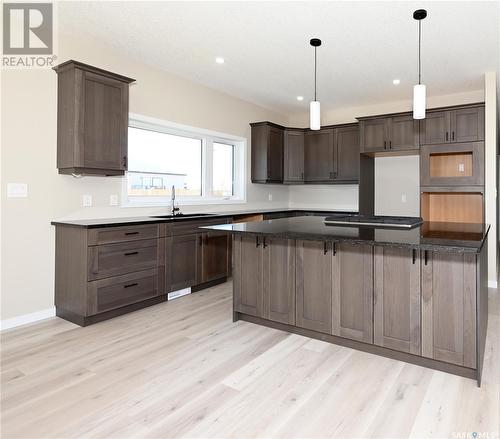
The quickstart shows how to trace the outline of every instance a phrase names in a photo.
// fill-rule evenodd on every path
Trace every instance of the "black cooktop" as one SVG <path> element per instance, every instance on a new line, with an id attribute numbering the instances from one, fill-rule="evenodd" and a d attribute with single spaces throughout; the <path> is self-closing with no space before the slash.
<path id="1" fill-rule="evenodd" d="M 329 216 L 325 218 L 324 223 L 327 225 L 333 225 L 337 226 L 341 225 L 350 226 L 371 226 L 393 228 L 403 228 L 410 229 L 421 225 L 423 222 L 422 218 L 418 217 L 392 216 L 359 215 L 349 215 L 341 216 L 335 215 L 337 216 Z"/>

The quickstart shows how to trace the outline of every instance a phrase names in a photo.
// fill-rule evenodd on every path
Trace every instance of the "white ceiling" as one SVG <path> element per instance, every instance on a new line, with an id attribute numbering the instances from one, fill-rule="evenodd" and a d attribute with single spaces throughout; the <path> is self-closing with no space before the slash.
<path id="1" fill-rule="evenodd" d="M 495 1 L 354 2 L 292 2 L 278 1 L 256 2 L 138 2 L 59 2 L 59 31 L 64 34 L 93 37 L 133 58 L 230 94 L 285 113 L 305 111 L 313 95 L 313 51 L 309 44 L 310 37 L 320 37 L 324 43 L 318 50 L 318 97 L 324 108 L 370 104 L 410 98 L 417 73 L 417 25 L 411 13 L 418 8 L 428 9 L 428 16 L 422 25 L 423 81 L 427 86 L 429 96 L 481 89 L 483 72 L 498 69 L 499 47 L 499 3 Z M 225 57 L 225 65 L 215 64 L 215 56 Z M 402 81 L 397 87 L 392 84 L 394 77 Z M 304 102 L 297 102 L 296 95 L 304 95 Z"/>

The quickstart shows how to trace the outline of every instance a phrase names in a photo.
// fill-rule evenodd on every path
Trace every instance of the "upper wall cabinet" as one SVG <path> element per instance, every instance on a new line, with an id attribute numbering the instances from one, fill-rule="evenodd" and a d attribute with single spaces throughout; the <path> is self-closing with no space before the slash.
<path id="1" fill-rule="evenodd" d="M 253 183 L 284 183 L 288 184 L 321 183 L 333 184 L 340 183 L 357 183 L 359 178 L 359 133 L 358 124 L 353 124 L 325 127 L 318 131 L 296 128 L 286 128 L 267 122 L 251 123 L 252 130 L 251 173 Z"/>
<path id="2" fill-rule="evenodd" d="M 304 180 L 304 130 L 300 129 L 285 129 L 284 134 L 284 183 L 302 183 Z"/>
<path id="3" fill-rule="evenodd" d="M 251 139 L 251 180 L 255 183 L 283 183 L 283 160 L 284 138 L 284 132 L 283 127 L 268 122 L 250 123 L 252 128 Z"/>
<path id="4" fill-rule="evenodd" d="M 380 116 L 369 118 L 361 118 L 359 123 L 361 152 L 366 153 L 418 150 L 419 146 L 419 132 L 418 121 L 413 119 L 412 114 L 403 114 L 391 116 Z"/>
<path id="5" fill-rule="evenodd" d="M 420 130 L 420 144 L 425 145 L 461 142 L 472 142 L 484 140 L 484 104 L 465 106 L 447 110 L 431 111 L 427 111 L 426 118 L 421 121 Z"/>
<path id="6" fill-rule="evenodd" d="M 66 174 L 111 175 L 123 175 L 127 168 L 127 148 L 129 85 L 133 79 L 78 62 L 70 60 L 54 68 L 58 75 L 57 163 L 59 173 Z"/>

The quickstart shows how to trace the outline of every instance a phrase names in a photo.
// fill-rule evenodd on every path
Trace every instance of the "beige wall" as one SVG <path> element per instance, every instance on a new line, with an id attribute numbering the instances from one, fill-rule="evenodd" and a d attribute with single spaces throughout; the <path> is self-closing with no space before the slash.
<path id="1" fill-rule="evenodd" d="M 80 179 L 58 174 L 56 167 L 56 74 L 51 70 L 12 70 L 2 72 L 1 161 L 2 233 L 1 320 L 53 307 L 54 251 L 54 229 L 50 224 L 50 220 L 63 218 L 102 217 L 143 215 L 162 212 L 159 208 L 129 208 L 109 207 L 109 194 L 121 194 L 121 178 L 103 177 L 85 177 Z M 78 42 L 63 36 L 59 36 L 59 62 L 72 58 L 135 78 L 138 82 L 130 88 L 130 112 L 179 123 L 250 138 L 249 121 L 269 120 L 287 125 L 287 117 L 235 98 L 127 59 L 88 40 Z M 247 192 L 247 205 L 230 205 L 229 209 L 269 205 L 281 207 L 288 205 L 288 188 L 280 186 L 249 185 Z M 29 183 L 29 198 L 6 199 L 6 182 Z M 94 207 L 81 208 L 82 194 L 92 194 Z M 183 207 L 184 211 L 216 210 L 219 206 Z M 271 192 L 274 201 L 267 201 Z M 248 177 L 250 169 L 248 160 Z"/>

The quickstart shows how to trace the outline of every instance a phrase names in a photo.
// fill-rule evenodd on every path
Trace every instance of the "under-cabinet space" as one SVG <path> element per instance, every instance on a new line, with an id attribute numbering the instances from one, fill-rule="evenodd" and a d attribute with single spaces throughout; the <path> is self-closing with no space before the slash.
<path id="1" fill-rule="evenodd" d="M 443 222 L 478 223 L 483 223 L 484 219 L 483 192 L 423 192 L 421 195 L 421 216 L 424 221 Z"/>

